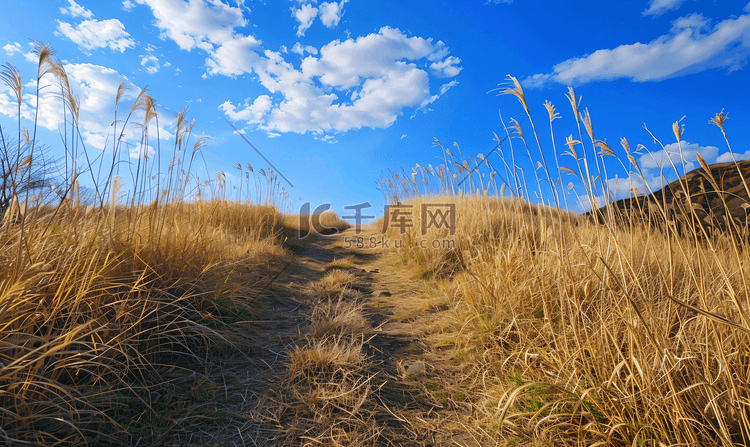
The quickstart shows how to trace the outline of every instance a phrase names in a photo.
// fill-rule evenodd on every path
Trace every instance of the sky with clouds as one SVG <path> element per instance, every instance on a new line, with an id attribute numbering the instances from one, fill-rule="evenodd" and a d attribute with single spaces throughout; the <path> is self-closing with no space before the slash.
<path id="1" fill-rule="evenodd" d="M 644 190 L 644 181 L 633 176 L 620 140 L 626 137 L 650 187 L 661 185 L 661 172 L 672 180 L 671 163 L 688 170 L 698 167 L 697 152 L 710 163 L 732 160 L 720 131 L 707 120 L 723 109 L 729 116 L 725 127 L 737 159 L 750 159 L 750 86 L 747 64 L 750 53 L 750 3 L 744 1 L 644 0 L 609 2 L 534 0 L 391 1 L 251 0 L 27 0 L 4 9 L 4 27 L 0 28 L 0 56 L 20 70 L 24 84 L 22 126 L 31 127 L 37 100 L 36 70 L 32 39 L 48 43 L 55 48 L 79 102 L 82 139 L 90 151 L 111 151 L 116 94 L 121 81 L 128 89 L 119 102 L 120 121 L 142 89 L 147 87 L 157 106 L 160 123 L 145 146 L 138 145 L 141 129 L 128 127 L 124 135 L 131 160 L 162 147 L 171 155 L 177 112 L 186 106 L 197 137 L 208 136 L 199 175 L 210 179 L 223 170 L 231 181 L 243 175 L 233 166 L 251 164 L 256 170 L 270 167 L 231 127 L 228 120 L 290 180 L 281 184 L 295 200 L 292 210 L 305 201 L 332 204 L 335 209 L 368 201 L 382 213 L 383 198 L 376 181 L 391 171 L 440 164 L 443 153 L 432 144 L 435 138 L 466 158 L 492 152 L 495 134 L 506 134 L 500 117 L 521 119 L 523 109 L 512 96 L 496 95 L 510 73 L 521 82 L 548 162 L 555 160 L 544 101 L 551 100 L 560 116 L 554 123 L 554 142 L 561 165 L 573 168 L 576 160 L 563 154 L 566 136 L 579 134 L 566 94 L 571 86 L 591 114 L 595 138 L 604 141 L 623 162 L 605 156 L 610 186 L 621 196 L 632 187 Z M 39 113 L 40 137 L 49 151 L 61 153 L 62 108 L 51 76 L 42 80 Z M 17 104 L 12 90 L 0 84 L 0 125 L 6 133 L 16 125 Z M 536 143 L 531 144 L 532 161 L 518 141 L 516 162 L 532 177 L 540 158 Z M 678 147 L 672 129 L 675 120 L 684 126 L 683 143 Z M 584 192 L 577 181 L 570 190 L 564 189 L 573 202 Z M 524 134 L 532 135 L 528 120 L 522 120 Z M 496 150 L 488 160 L 502 165 Z"/>

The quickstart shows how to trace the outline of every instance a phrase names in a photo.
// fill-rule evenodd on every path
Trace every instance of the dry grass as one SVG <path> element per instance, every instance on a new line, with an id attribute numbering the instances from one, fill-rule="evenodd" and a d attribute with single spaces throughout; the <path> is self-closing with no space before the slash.
<path id="1" fill-rule="evenodd" d="M 604 225 L 553 208 L 531 205 L 521 199 L 490 198 L 487 192 L 500 186 L 468 171 L 467 163 L 456 163 L 456 178 L 446 166 L 427 174 L 423 194 L 415 181 L 395 177 L 382 183 L 403 203 L 418 206 L 425 201 L 456 204 L 457 226 L 454 249 L 411 249 L 407 254 L 427 270 L 449 278 L 458 307 L 465 309 L 453 335 L 455 346 L 475 349 L 463 378 L 472 413 L 461 416 L 466 428 L 487 446 L 502 442 L 565 445 L 747 445 L 750 441 L 750 344 L 749 257 L 747 243 L 727 233 L 696 238 L 697 228 L 679 234 L 673 225 L 623 227 L 603 217 Z M 580 167 L 604 169 L 604 158 L 576 156 Z M 407 241 L 421 240 L 419 213 L 414 213 L 414 225 L 404 237 Z M 592 199 L 604 192 L 584 172 Z M 426 239 L 449 237 L 445 230 L 431 230 Z M 601 143 L 593 137 L 588 114 L 582 122 L 593 143 Z M 552 201 L 551 190 L 540 187 L 538 194 Z M 525 106 L 524 94 L 516 83 L 514 93 Z M 471 177 L 461 189 L 451 179 Z M 515 187 L 512 174 L 501 190 Z M 571 89 L 569 93 L 577 114 L 577 102 Z M 548 176 L 554 185 L 551 171 L 539 170 Z M 449 195 L 431 197 L 430 191 Z M 564 196 L 553 196 L 562 205 Z"/>
<path id="2" fill-rule="evenodd" d="M 208 370 L 210 356 L 243 353 L 255 342 L 247 334 L 230 327 L 234 322 L 253 319 L 252 310 L 242 299 L 233 298 L 234 292 L 259 292 L 270 268 L 285 257 L 278 238 L 283 217 L 274 206 L 249 205 L 221 200 L 223 182 L 195 184 L 189 169 L 204 140 L 197 140 L 192 152 L 185 150 L 193 126 L 180 114 L 172 164 L 163 172 L 146 157 L 133 163 L 134 182 L 126 205 L 121 203 L 118 177 L 107 175 L 86 194 L 82 194 L 75 168 L 65 173 L 53 190 L 47 186 L 52 179 L 38 176 L 39 142 L 18 136 L 18 142 L 3 141 L 3 159 L 19 161 L 9 172 L 3 164 L 2 196 L 11 197 L 0 225 L 0 439 L 7 445 L 56 445 L 159 444 L 174 430 L 184 430 L 196 421 L 189 389 L 197 387 Z M 67 76 L 46 45 L 39 44 L 40 76 L 55 76 L 62 86 L 66 107 L 75 112 L 75 96 L 66 88 Z M 140 117 L 144 133 L 155 115 L 153 102 L 144 90 L 126 119 Z M 86 166 L 84 153 L 68 152 L 67 166 Z M 69 117 L 67 136 L 78 132 L 77 122 Z M 114 151 L 113 167 L 120 147 Z"/>
<path id="3" fill-rule="evenodd" d="M 349 255 L 348 256 L 344 256 L 336 259 L 325 266 L 325 270 L 334 269 L 352 269 L 356 268 L 353 256 Z"/>
<path id="4" fill-rule="evenodd" d="M 363 314 L 363 305 L 359 296 L 355 293 L 355 297 L 346 296 L 343 292 L 337 300 L 331 299 L 324 300 L 318 303 L 313 309 L 311 313 L 311 323 L 307 330 L 312 338 L 319 339 L 332 334 L 339 334 L 351 336 L 355 336 L 363 333 L 368 326 L 365 318 Z"/>
<path id="5" fill-rule="evenodd" d="M 378 386 L 371 362 L 364 349 L 366 340 L 363 332 L 367 326 L 360 295 L 349 287 L 354 279 L 354 274 L 339 270 L 331 270 L 319 281 L 309 284 L 308 293 L 316 301 L 309 316 L 309 325 L 303 338 L 289 349 L 287 372 L 276 390 L 264 398 L 260 419 L 280 427 L 281 432 L 277 440 L 278 445 L 381 446 L 382 429 L 375 417 L 377 400 L 374 394 Z"/>
<path id="6" fill-rule="evenodd" d="M 358 296 L 358 292 L 352 289 L 353 282 L 355 281 L 355 275 L 351 272 L 335 269 L 327 272 L 325 276 L 318 281 L 310 283 L 306 288 L 308 294 L 319 299 L 335 299 L 337 298 L 350 300 Z"/>
<path id="7" fill-rule="evenodd" d="M 362 312 L 363 305 L 361 294 L 350 287 L 355 281 L 355 277 L 352 273 L 340 270 L 332 270 L 327 272 L 325 276 L 318 281 L 310 283 L 307 288 L 307 293 L 316 299 L 309 318 L 310 322 L 308 329 L 309 336 L 316 340 L 335 334 L 341 335 L 354 336 L 362 333 L 366 327 L 367 323 Z"/>
<path id="8" fill-rule="evenodd" d="M 287 375 L 283 379 L 277 396 L 269 397 L 272 402 L 262 406 L 269 411 L 263 416 L 282 428 L 282 436 L 277 445 L 294 445 L 369 446 L 381 445 L 381 429 L 375 418 L 374 404 L 376 400 L 374 392 L 377 388 L 376 375 L 369 371 L 369 362 L 363 351 L 363 339 L 349 336 L 326 336 L 308 339 L 306 344 L 291 350 Z"/>

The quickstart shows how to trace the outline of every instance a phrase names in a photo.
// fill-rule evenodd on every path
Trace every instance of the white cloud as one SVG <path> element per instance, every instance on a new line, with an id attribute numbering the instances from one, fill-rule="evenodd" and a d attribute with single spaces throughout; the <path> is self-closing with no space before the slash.
<path id="1" fill-rule="evenodd" d="M 488 3 L 501 4 L 509 4 L 513 3 L 513 0 L 489 0 Z"/>
<path id="2" fill-rule="evenodd" d="M 273 93 L 279 92 L 283 97 L 282 101 L 276 102 L 259 128 L 276 133 L 290 132 L 303 133 L 310 131 L 316 134 L 345 131 L 362 127 L 383 128 L 389 127 L 406 107 L 422 108 L 436 99 L 439 95 L 430 95 L 428 72 L 415 65 L 414 60 L 429 59 L 436 52 L 445 52 L 444 43 L 433 44 L 430 38 L 408 37 L 397 29 L 385 27 L 378 33 L 344 41 L 334 41 L 321 48 L 319 57 L 310 56 L 304 59 L 299 70 L 283 60 L 280 53 L 266 51 L 263 56 L 255 59 L 253 69 L 258 75 L 263 86 Z M 239 113 L 235 107 L 230 102 L 225 104 L 225 112 Z"/>
<path id="3" fill-rule="evenodd" d="M 134 159 L 143 158 L 146 154 L 149 159 L 153 159 L 155 154 L 154 148 L 150 145 L 135 144 L 137 145 L 130 146 L 128 151 L 129 153 L 129 158 Z"/>
<path id="4" fill-rule="evenodd" d="M 318 51 L 315 47 L 311 46 L 302 46 L 298 41 L 293 47 L 291 51 L 294 53 L 304 56 L 305 52 L 307 52 L 313 55 L 317 55 Z"/>
<path id="5" fill-rule="evenodd" d="M 24 58 L 29 62 L 30 62 L 34 64 L 38 64 L 39 59 L 38 55 L 31 51 L 24 53 Z"/>
<path id="6" fill-rule="evenodd" d="M 333 144 L 338 142 L 333 135 L 325 135 L 321 137 L 317 137 L 316 135 L 315 139 L 318 140 L 329 143 L 329 144 Z"/>
<path id="7" fill-rule="evenodd" d="M 683 30 L 689 29 L 693 29 L 697 31 L 708 30 L 711 21 L 699 13 L 693 13 L 676 19 L 672 23 L 671 32 L 678 33 Z"/>
<path id="8" fill-rule="evenodd" d="M 333 28 L 337 26 L 341 19 L 344 13 L 343 7 L 347 0 L 343 0 L 340 2 L 325 2 L 320 5 L 319 16 L 322 23 L 328 28 Z"/>
<path id="9" fill-rule="evenodd" d="M 318 9 L 314 7 L 310 4 L 306 4 L 297 9 L 292 8 L 292 15 L 299 23 L 296 35 L 299 37 L 304 36 L 305 32 L 309 29 L 318 13 Z"/>
<path id="10" fill-rule="evenodd" d="M 250 124 L 255 124 L 262 123 L 266 114 L 272 109 L 272 99 L 267 95 L 261 95 L 251 104 L 246 100 L 241 111 L 237 111 L 235 106 L 229 101 L 226 101 L 218 107 L 232 120 L 235 121 L 244 121 Z"/>
<path id="11" fill-rule="evenodd" d="M 697 167 L 695 163 L 698 160 L 696 154 L 700 154 L 705 159 L 712 159 L 717 156 L 719 149 L 713 146 L 708 146 L 704 147 L 694 143 L 683 141 L 680 145 L 673 143 L 665 145 L 664 149 L 654 152 L 650 152 L 641 156 L 639 162 L 639 166 L 643 169 L 662 168 L 671 170 L 672 162 L 678 169 L 682 170 L 682 160 L 680 154 L 680 147 L 682 151 L 682 157 L 685 163 L 685 172 L 689 172 Z"/>
<path id="12" fill-rule="evenodd" d="M 643 195 L 660 189 L 670 181 L 665 178 L 657 171 L 644 170 L 642 167 L 643 176 L 638 172 L 634 170 L 629 172 L 627 177 L 623 178 L 616 176 L 615 178 L 607 179 L 606 183 L 611 200 L 618 200 L 636 195 Z"/>
<path id="13" fill-rule="evenodd" d="M 656 17 L 667 12 L 671 10 L 675 10 L 679 8 L 685 0 L 650 0 L 648 7 L 643 13 L 644 16 L 651 15 Z"/>
<path id="14" fill-rule="evenodd" d="M 308 57 L 302 63 L 302 70 L 308 75 L 318 77 L 323 85 L 345 89 L 360 85 L 363 78 L 383 77 L 387 76 L 391 70 L 398 70 L 400 66 L 406 65 L 406 61 L 412 61 L 424 58 L 429 58 L 434 52 L 443 50 L 444 46 L 441 41 L 436 45 L 432 45 L 432 39 L 425 39 L 418 37 L 408 37 L 398 29 L 383 27 L 378 33 L 344 41 L 334 41 L 321 48 L 319 58 Z"/>
<path id="15" fill-rule="evenodd" d="M 130 0 L 124 0 L 122 4 L 124 9 L 127 11 L 128 11 L 132 10 L 135 6 L 135 4 Z"/>
<path id="16" fill-rule="evenodd" d="M 409 137 L 405 134 L 402 134 L 400 138 L 401 139 L 407 138 Z"/>
<path id="17" fill-rule="evenodd" d="M 750 160 L 750 151 L 742 153 L 735 153 L 733 158 L 731 153 L 727 152 L 722 154 L 717 158 L 715 162 L 718 163 L 732 162 L 733 161 Z"/>
<path id="18" fill-rule="evenodd" d="M 430 68 L 435 75 L 442 77 L 453 77 L 459 74 L 463 67 L 456 66 L 462 62 L 459 58 L 452 56 L 448 56 L 445 60 L 431 64 Z"/>
<path id="19" fill-rule="evenodd" d="M 78 17 L 83 17 L 89 19 L 93 17 L 93 13 L 89 10 L 83 7 L 78 4 L 73 0 L 68 0 L 70 6 L 66 8 L 59 8 L 62 14 L 69 15 L 75 18 Z"/>
<path id="20" fill-rule="evenodd" d="M 149 53 L 149 54 L 139 56 L 141 59 L 141 66 L 146 67 L 146 71 L 151 74 L 155 74 L 159 71 L 160 67 L 159 59 L 154 55 Z"/>
<path id="21" fill-rule="evenodd" d="M 125 81 L 128 85 L 127 78 L 110 69 L 92 64 L 66 64 L 65 68 L 71 88 L 80 101 L 80 118 L 81 128 L 85 136 L 107 131 L 109 123 L 98 122 L 101 114 L 111 115 L 114 107 L 114 97 L 120 81 Z M 51 130 L 57 130 L 63 119 L 62 109 L 59 98 L 59 86 L 52 76 L 48 75 L 43 78 L 39 89 L 46 93 L 40 98 L 39 119 L 39 125 Z M 36 81 L 32 81 L 26 85 L 22 110 L 22 117 L 31 120 L 35 119 L 33 113 L 36 101 Z M 13 102 L 13 110 L 9 112 L 1 94 L 0 96 L 0 113 L 15 117 L 15 102 Z M 106 104 L 111 100 L 112 107 L 107 110 Z"/>
<path id="22" fill-rule="evenodd" d="M 22 52 L 22 48 L 20 44 L 18 42 L 11 43 L 9 43 L 2 47 L 6 52 L 8 56 L 12 56 L 16 53 L 20 53 Z"/>
<path id="23" fill-rule="evenodd" d="M 171 65 L 171 63 L 167 61 L 168 62 L 165 62 L 163 66 L 164 66 L 164 68 L 170 67 Z"/>
<path id="24" fill-rule="evenodd" d="M 234 77 L 246 73 L 251 73 L 256 66 L 260 63 L 261 57 L 255 50 L 261 49 L 260 42 L 251 36 L 240 36 L 236 35 L 224 42 L 217 48 L 210 52 L 210 56 L 206 61 L 208 74 L 214 75 L 217 74 Z"/>
<path id="25" fill-rule="evenodd" d="M 110 19 L 101 21 L 95 20 L 86 20 L 74 27 L 69 23 L 58 20 L 58 30 L 64 35 L 77 44 L 83 50 L 91 50 L 99 48 L 108 48 L 113 51 L 117 51 L 124 52 L 126 48 L 131 48 L 135 46 L 135 42 L 125 30 L 124 26 L 118 19 Z"/>
<path id="26" fill-rule="evenodd" d="M 641 155 L 638 161 L 643 177 L 633 166 L 627 177 L 621 178 L 616 177 L 607 179 L 606 183 L 611 201 L 619 200 L 634 195 L 644 195 L 659 190 L 677 178 L 670 162 L 670 158 L 682 175 L 698 168 L 696 153 L 700 153 L 709 163 L 717 156 L 719 149 L 713 146 L 702 146 L 698 144 L 683 141 L 682 150 L 685 162 L 685 168 L 683 173 L 682 163 L 677 142 L 666 145 L 664 150 Z M 579 206 L 574 206 L 573 212 L 585 212 L 591 209 L 587 196 L 581 194 Z M 723 153 L 716 158 L 714 163 L 732 162 L 731 154 Z M 750 151 L 735 154 L 736 160 L 750 160 Z M 603 206 L 606 202 L 603 194 L 595 196 L 596 206 Z"/>
<path id="27" fill-rule="evenodd" d="M 193 0 L 187 3 L 182 0 L 136 0 L 137 4 L 149 5 L 156 19 L 156 26 L 162 30 L 162 39 L 167 37 L 176 42 L 181 49 L 189 51 L 196 47 L 209 51 L 213 50 L 213 46 L 232 39 L 235 28 L 245 26 L 247 22 L 240 8 L 230 6 L 218 0 L 197 1 Z"/>
<path id="28" fill-rule="evenodd" d="M 440 96 L 441 96 L 447 92 L 451 87 L 458 85 L 458 81 L 456 80 L 451 81 L 451 82 L 444 84 L 440 87 Z"/>
<path id="29" fill-rule="evenodd" d="M 205 77 L 220 75 L 232 77 L 253 74 L 270 94 L 236 103 L 227 100 L 221 107 L 227 117 L 252 124 L 257 128 L 273 134 L 287 132 L 324 134 L 342 132 L 363 127 L 382 128 L 390 126 L 407 107 L 418 108 L 435 100 L 439 95 L 431 95 L 428 69 L 420 68 L 432 62 L 431 74 L 443 76 L 455 76 L 461 70 L 459 58 L 451 57 L 444 42 L 409 36 L 397 29 L 385 27 L 378 32 L 357 38 L 331 42 L 318 50 L 311 46 L 295 45 L 292 51 L 305 57 L 297 67 L 284 59 L 283 48 L 278 52 L 263 48 L 261 41 L 236 30 L 247 24 L 240 10 L 223 4 L 219 0 L 191 1 L 188 6 L 181 0 L 135 0 L 151 7 L 162 35 L 175 41 L 184 50 L 200 49 L 207 52 Z M 312 3 L 306 1 L 298 11 L 309 11 L 299 17 L 302 25 L 315 16 L 311 12 Z M 448 83 L 443 93 L 454 84 Z"/>
<path id="30" fill-rule="evenodd" d="M 742 68 L 747 62 L 750 51 L 750 14 L 742 15 L 722 21 L 711 28 L 708 20 L 700 14 L 693 14 L 674 20 L 669 34 L 665 34 L 646 44 L 640 43 L 622 45 L 613 49 L 600 49 L 587 56 L 567 60 L 554 66 L 552 73 L 535 75 L 524 80 L 523 84 L 528 87 L 539 87 L 550 81 L 570 85 L 602 80 L 629 78 L 637 82 L 661 80 L 716 68 L 727 68 L 730 72 Z"/>
<path id="31" fill-rule="evenodd" d="M 113 69 L 93 64 L 65 64 L 64 66 L 72 92 L 79 100 L 79 125 L 83 139 L 89 149 L 112 149 L 112 132 L 111 125 L 114 114 L 116 93 L 121 81 L 130 88 L 121 99 L 120 106 L 127 113 L 140 90 L 125 77 Z M 63 123 L 63 113 L 59 95 L 59 85 L 56 79 L 49 75 L 41 79 L 40 91 L 45 92 L 39 99 L 39 126 L 56 131 Z M 31 81 L 26 87 L 21 112 L 24 119 L 33 121 L 36 102 L 36 81 Z M 6 90 L 0 89 L 0 113 L 15 118 L 17 111 L 15 102 Z M 174 119 L 157 106 L 159 113 L 160 137 L 165 140 L 173 137 L 168 128 L 174 126 Z M 124 139 L 131 145 L 140 139 L 140 128 L 128 127 L 124 134 Z M 142 112 L 138 111 L 132 121 L 142 121 Z M 152 129 L 150 134 L 155 136 L 156 132 Z M 156 124 L 152 120 L 151 127 Z"/>

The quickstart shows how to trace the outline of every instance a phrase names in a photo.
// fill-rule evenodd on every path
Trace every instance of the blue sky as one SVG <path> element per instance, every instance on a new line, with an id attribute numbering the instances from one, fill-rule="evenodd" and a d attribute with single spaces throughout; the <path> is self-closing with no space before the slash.
<path id="1" fill-rule="evenodd" d="M 700 152 L 708 162 L 728 161 L 727 147 L 718 129 L 707 121 L 722 109 L 730 116 L 725 125 L 736 158 L 750 159 L 750 76 L 746 67 L 750 53 L 750 4 L 745 0 L 622 0 L 604 1 L 518 0 L 342 1 L 274 0 L 132 0 L 118 1 L 28 0 L 6 4 L 0 35 L 0 56 L 19 69 L 26 85 L 23 115 L 30 118 L 34 110 L 36 65 L 29 54 L 33 39 L 49 43 L 57 50 L 81 104 L 82 137 L 93 155 L 112 148 L 111 128 L 116 90 L 121 80 L 131 87 L 120 105 L 120 117 L 145 85 L 158 105 L 163 150 L 171 154 L 176 113 L 187 105 L 196 136 L 209 136 L 198 172 L 203 180 L 224 170 L 230 184 L 242 176 L 235 163 L 268 169 L 268 164 L 239 137 L 225 120 L 230 120 L 295 186 L 281 182 L 298 208 L 302 199 L 315 205 L 328 202 L 341 213 L 344 206 L 370 201 L 381 214 L 384 200 L 375 182 L 389 171 L 440 164 L 443 153 L 432 144 L 435 137 L 451 149 L 456 142 L 465 158 L 489 153 L 495 145 L 493 132 L 505 134 L 499 113 L 506 119 L 524 112 L 513 96 L 498 96 L 494 88 L 507 86 L 506 74 L 514 75 L 521 82 L 549 164 L 554 161 L 544 100 L 552 101 L 561 117 L 554 124 L 558 156 L 565 148 L 565 136 L 578 133 L 566 93 L 571 85 L 591 115 L 596 138 L 605 141 L 628 164 L 619 140 L 625 136 L 634 150 L 641 143 L 653 154 L 636 155 L 651 185 L 660 184 L 658 166 L 677 153 L 675 144 L 662 149 L 643 128 L 644 124 L 666 145 L 676 142 L 671 124 L 679 119 L 685 127 L 682 148 L 688 169 L 699 166 L 694 153 Z M 62 154 L 59 99 L 42 94 L 40 139 L 52 153 Z M 0 126 L 15 130 L 15 103 L 9 88 L 0 84 Z M 515 146 L 518 163 L 531 178 L 537 160 L 529 161 L 520 142 Z M 627 178 L 629 174 L 611 156 L 606 158 L 608 177 Z M 132 158 L 144 152 L 135 146 L 138 130 L 129 130 Z M 573 204 L 583 193 L 578 181 L 567 191 Z M 572 157 L 560 157 L 562 166 L 575 167 Z M 150 150 L 157 146 L 151 129 Z M 523 133 L 532 135 L 526 120 Z M 532 156 L 540 151 L 531 143 Z"/>

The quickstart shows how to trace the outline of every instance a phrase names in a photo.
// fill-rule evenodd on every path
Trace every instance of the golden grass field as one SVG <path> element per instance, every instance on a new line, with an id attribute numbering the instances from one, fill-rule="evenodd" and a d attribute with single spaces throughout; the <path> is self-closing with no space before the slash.
<path id="1" fill-rule="evenodd" d="M 404 248 L 342 257 L 341 240 L 312 235 L 302 241 L 294 235 L 310 233 L 308 219 L 283 212 L 286 199 L 271 171 L 260 178 L 248 166 L 245 196 L 232 197 L 222 176 L 203 182 L 190 172 L 205 140 L 192 138 L 193 123 L 180 114 L 169 171 L 144 156 L 133 165 L 135 190 L 123 196 L 113 171 L 86 193 L 78 180 L 93 171 L 66 161 L 65 177 L 52 189 L 34 131 L 2 136 L 3 212 L 0 233 L 0 442 L 10 445 L 174 445 L 193 431 L 209 432 L 240 418 L 259 427 L 257 433 L 221 438 L 214 445 L 432 445 L 436 438 L 459 445 L 605 445 L 628 446 L 704 445 L 733 446 L 750 444 L 750 261 L 743 220 L 730 223 L 737 231 L 706 232 L 697 222 L 690 192 L 668 210 L 655 201 L 648 219 L 623 222 L 611 208 L 602 208 L 598 218 L 569 213 L 567 199 L 540 185 L 558 179 L 558 159 L 524 178 L 507 153 L 504 172 L 495 171 L 485 159 L 461 161 L 443 147 L 444 166 L 384 178 L 380 186 L 392 204 L 452 203 L 457 211 L 455 236 L 440 228 L 419 235 L 419 214 L 408 232 L 389 230 L 388 237 L 405 241 Z M 400 327 L 419 321 L 427 340 L 441 340 L 450 355 L 424 354 L 421 363 L 397 364 L 378 353 L 395 330 L 384 335 L 373 321 L 381 306 L 411 306 Z M 590 114 L 580 111 L 572 88 L 568 95 L 579 126 L 577 138 L 566 142 L 592 205 L 606 189 L 600 166 L 613 151 L 593 135 Z M 251 356 L 268 365 L 265 389 L 242 384 L 259 395 L 253 411 L 221 412 L 218 403 L 247 398 L 234 376 L 216 372 L 217 359 L 232 359 L 239 372 Z M 282 354 L 256 354 L 274 332 L 281 302 L 298 302 L 306 322 L 283 327 L 291 334 Z M 69 138 L 77 134 L 76 101 L 49 47 L 39 45 L 39 75 L 58 79 L 68 112 Z M 155 113 L 152 99 L 143 91 L 124 120 L 142 119 L 144 136 Z M 534 159 L 544 159 L 535 126 L 530 137 L 515 123 L 515 141 Z M 408 283 L 411 304 L 395 292 L 392 300 L 377 301 L 373 288 L 386 284 L 393 290 Z M 355 231 L 333 213 L 323 213 L 321 223 L 346 235 Z M 0 77 L 22 96 L 19 73 L 6 64 Z M 454 241 L 440 249 L 405 248 L 422 238 Z M 747 184 L 738 167 L 735 196 L 746 201 Z M 521 86 L 512 78 L 509 90 L 529 113 Z M 87 159 L 86 148 L 64 141 L 76 158 Z M 549 206 L 533 205 L 528 200 L 536 191 Z M 725 114 L 712 119 L 723 134 Z M 556 109 L 547 102 L 551 131 Z M 538 191 L 525 190 L 526 180 L 538 185 Z M 675 123 L 675 139 L 681 142 L 681 128 Z M 534 158 L 528 148 L 538 145 L 540 154 Z M 302 260 L 305 252 L 324 261 Z M 727 198 L 718 197 L 731 216 Z M 373 280 L 380 269 L 389 277 Z M 376 221 L 367 234 L 378 234 Z M 484 164 L 490 173 L 474 172 Z"/>

